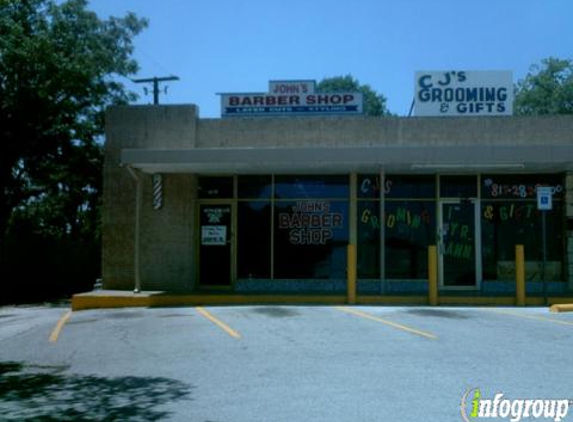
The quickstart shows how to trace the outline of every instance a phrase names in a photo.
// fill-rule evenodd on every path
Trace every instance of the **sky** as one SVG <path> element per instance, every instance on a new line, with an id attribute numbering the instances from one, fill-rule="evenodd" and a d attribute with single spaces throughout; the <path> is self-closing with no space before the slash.
<path id="1" fill-rule="evenodd" d="M 396 115 L 407 115 L 414 95 L 414 76 L 416 71 L 479 70 L 512 70 L 514 82 L 525 77 L 531 66 L 550 56 L 566 59 L 573 59 L 573 0 L 251 0 L 90 0 L 89 7 L 101 17 L 122 16 L 129 11 L 149 20 L 149 27 L 136 37 L 134 57 L 141 66 L 136 78 L 176 75 L 181 81 L 167 83 L 169 91 L 159 97 L 162 104 L 197 104 L 202 118 L 219 118 L 221 111 L 219 93 L 267 92 L 269 80 L 320 80 L 325 77 L 350 75 L 386 97 L 389 110 Z M 126 79 L 124 85 L 141 96 L 136 103 L 147 104 L 153 101 L 152 96 L 144 94 L 142 85 L 136 85 Z"/>

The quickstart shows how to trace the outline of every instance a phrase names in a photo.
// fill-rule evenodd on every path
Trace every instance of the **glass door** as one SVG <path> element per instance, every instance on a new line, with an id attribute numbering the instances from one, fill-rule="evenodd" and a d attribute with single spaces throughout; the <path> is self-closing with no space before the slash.
<path id="1" fill-rule="evenodd" d="M 231 286 L 231 256 L 232 244 L 231 240 L 232 214 L 232 207 L 230 204 L 214 205 L 201 204 L 200 207 L 200 228 L 199 233 L 200 237 L 199 260 L 200 285 L 205 286 Z"/>
<path id="2" fill-rule="evenodd" d="M 442 200 L 440 204 L 440 224 L 438 230 L 438 236 L 440 276 L 440 284 L 442 288 L 461 289 L 477 289 L 481 280 L 479 260 L 480 243 L 479 217 L 477 200 Z"/>

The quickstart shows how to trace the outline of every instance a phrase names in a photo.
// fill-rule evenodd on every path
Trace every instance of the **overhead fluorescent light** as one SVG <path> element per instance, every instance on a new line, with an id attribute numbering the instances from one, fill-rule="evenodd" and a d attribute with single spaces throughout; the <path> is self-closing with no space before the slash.
<path id="1" fill-rule="evenodd" d="M 420 163 L 418 164 L 412 164 L 411 167 L 412 170 L 419 169 L 481 169 L 502 168 L 521 169 L 525 168 L 525 163 L 488 163 L 490 164 L 482 163 L 445 163 L 441 164 L 427 163 Z"/>

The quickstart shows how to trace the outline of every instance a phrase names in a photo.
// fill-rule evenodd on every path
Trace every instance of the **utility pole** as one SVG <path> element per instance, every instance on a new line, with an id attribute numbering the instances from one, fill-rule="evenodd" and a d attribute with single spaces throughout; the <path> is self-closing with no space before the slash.
<path id="1" fill-rule="evenodd" d="M 132 79 L 132 82 L 137 83 L 153 83 L 153 96 L 154 100 L 153 104 L 158 106 L 159 102 L 159 82 L 172 81 L 176 81 L 180 78 L 176 76 L 169 76 L 167 77 L 158 77 L 139 79 Z"/>

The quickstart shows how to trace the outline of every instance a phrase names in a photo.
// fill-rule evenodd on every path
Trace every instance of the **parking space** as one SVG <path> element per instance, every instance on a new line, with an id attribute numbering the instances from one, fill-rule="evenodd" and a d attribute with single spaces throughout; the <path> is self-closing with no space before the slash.
<path id="1" fill-rule="evenodd" d="M 238 421 L 432 420 L 459 421 L 462 396 L 469 388 L 480 388 L 483 396 L 502 391 L 509 397 L 573 398 L 570 381 L 573 370 L 573 313 L 551 314 L 544 308 L 265 306 L 174 308 L 94 310 L 69 313 L 68 308 L 0 309 L 0 342 L 0 411 L 16 420 L 45 417 L 48 413 L 63 416 L 77 412 L 95 416 L 91 420 L 101 420 L 102 408 L 117 415 L 117 420 Z"/>

